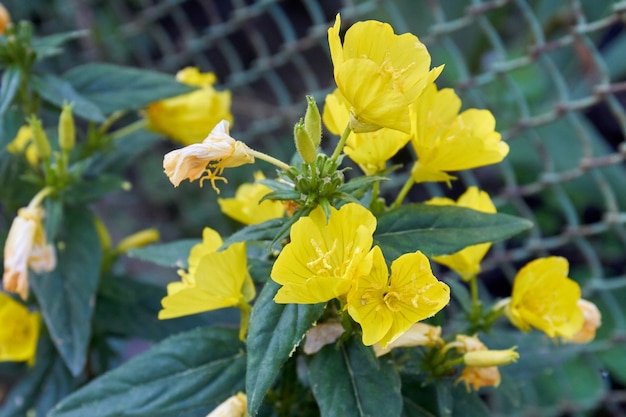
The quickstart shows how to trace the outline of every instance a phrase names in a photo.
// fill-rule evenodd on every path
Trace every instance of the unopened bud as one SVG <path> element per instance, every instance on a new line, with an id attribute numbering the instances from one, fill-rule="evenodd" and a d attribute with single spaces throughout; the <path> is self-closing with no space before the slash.
<path id="1" fill-rule="evenodd" d="M 294 126 L 294 135 L 295 143 L 297 150 L 301 157 L 305 162 L 310 164 L 316 161 L 317 153 L 317 146 L 314 144 L 306 130 L 302 119 Z"/>
<path id="2" fill-rule="evenodd" d="M 43 129 L 41 122 L 38 117 L 33 114 L 27 120 L 30 127 L 34 145 L 38 155 L 42 159 L 48 159 L 51 153 L 51 149 L 50 144 L 48 138 Z"/>
<path id="3" fill-rule="evenodd" d="M 321 141 L 322 130 L 321 129 L 321 119 L 318 107 L 315 100 L 313 96 L 306 96 L 307 104 L 307 110 L 305 114 L 304 121 L 304 127 L 310 138 L 316 148 L 318 147 Z"/>
<path id="4" fill-rule="evenodd" d="M 155 242 L 159 240 L 159 233 L 157 229 L 152 228 L 150 229 L 146 229 L 139 232 L 133 234 L 125 238 L 118 243 L 116 250 L 119 253 L 124 253 L 131 249 L 142 247 Z"/>
<path id="5" fill-rule="evenodd" d="M 96 230 L 100 240 L 101 246 L 107 252 L 111 247 L 111 240 L 110 236 L 106 227 L 103 223 L 100 218 L 95 218 L 95 224 Z"/>
<path id="6" fill-rule="evenodd" d="M 483 367 L 500 366 L 509 364 L 517 361 L 519 354 L 514 350 L 515 348 L 504 350 L 481 350 L 468 352 L 463 355 L 464 363 L 468 366 Z"/>
<path id="7" fill-rule="evenodd" d="M 72 111 L 72 104 L 64 103 L 61 114 L 59 119 L 58 130 L 58 135 L 59 145 L 62 150 L 68 152 L 74 148 L 75 144 L 75 126 Z"/>

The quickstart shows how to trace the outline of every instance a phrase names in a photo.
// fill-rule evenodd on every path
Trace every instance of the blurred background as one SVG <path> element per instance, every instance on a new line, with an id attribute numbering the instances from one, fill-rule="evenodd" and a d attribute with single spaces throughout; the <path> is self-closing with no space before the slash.
<path id="1" fill-rule="evenodd" d="M 456 197 L 473 184 L 491 193 L 499 211 L 527 218 L 537 225 L 529 232 L 493 247 L 485 262 L 480 281 L 494 298 L 510 294 L 510 282 L 521 265 L 537 257 L 556 254 L 570 259 L 570 276 L 582 284 L 584 297 L 596 301 L 604 317 L 597 341 L 585 346 L 556 346 L 537 333 L 515 340 L 523 357 L 518 364 L 503 368 L 503 382 L 497 393 L 484 395 L 496 415 L 542 415 L 626 415 L 626 169 L 624 165 L 626 124 L 626 1 L 476 0 L 258 0 L 16 0 L 4 2 L 15 20 L 30 19 L 35 23 L 38 36 L 71 30 L 89 30 L 89 35 L 69 44 L 69 53 L 45 62 L 60 74 L 84 62 L 104 61 L 174 73 L 190 64 L 218 75 L 217 88 L 233 91 L 234 137 L 286 161 L 293 156 L 292 127 L 305 110 L 305 94 L 314 94 L 321 108 L 325 95 L 335 89 L 326 31 L 340 11 L 344 30 L 356 20 L 375 19 L 391 23 L 397 33 L 413 32 L 429 47 L 433 65 L 446 64 L 437 86 L 455 88 L 466 107 L 489 108 L 497 119 L 497 128 L 512 148 L 508 158 L 501 164 L 462 173 L 451 189 L 437 183 L 414 187 L 410 200 L 418 202 L 436 195 Z M 185 182 L 175 190 L 162 172 L 162 154 L 179 146 L 164 139 L 153 142 L 129 168 L 126 175 L 134 191 L 111 194 L 96 207 L 115 240 L 145 227 L 158 227 L 163 241 L 200 236 L 201 227 L 209 225 L 226 234 L 241 226 L 222 217 L 213 190 Z M 233 170 L 220 196 L 231 197 L 237 184 L 252 180 L 252 170 L 260 168 L 273 177 L 272 168 L 261 163 L 252 168 Z M 141 263 L 128 263 L 135 274 L 171 281 L 171 271 L 154 270 Z M 489 347 L 510 346 L 512 341 L 494 338 Z M 382 191 L 390 197 L 398 183 L 392 181 Z M 325 135 L 326 146 L 331 149 L 337 138 Z M 399 154 L 395 162 L 409 161 L 410 155 Z M 441 268 L 438 273 L 444 277 L 449 273 Z"/>

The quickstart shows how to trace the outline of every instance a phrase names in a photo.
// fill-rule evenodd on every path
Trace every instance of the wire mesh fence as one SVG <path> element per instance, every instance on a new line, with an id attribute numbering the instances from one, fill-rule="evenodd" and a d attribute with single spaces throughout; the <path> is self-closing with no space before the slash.
<path id="1" fill-rule="evenodd" d="M 74 62 L 54 62 L 61 70 L 86 61 L 103 60 L 172 72 L 190 64 L 216 73 L 221 87 L 232 90 L 235 127 L 240 137 L 272 147 L 291 134 L 293 124 L 304 109 L 304 94 L 312 94 L 321 102 L 334 85 L 326 31 L 339 11 L 345 27 L 357 20 L 374 19 L 389 22 L 399 34 L 410 30 L 428 46 L 434 65 L 445 64 L 446 69 L 437 84 L 456 88 L 465 106 L 491 109 L 497 121 L 497 127 L 512 149 L 507 159 L 500 165 L 464 172 L 450 190 L 434 184 L 415 191 L 411 198 L 418 202 L 433 195 L 459 195 L 467 186 L 476 185 L 493 195 L 499 210 L 533 220 L 535 227 L 524 236 L 494 246 L 483 265 L 485 285 L 497 296 L 503 275 L 511 281 L 520 264 L 535 257 L 558 254 L 570 259 L 572 277 L 582 284 L 584 296 L 600 302 L 605 325 L 598 341 L 588 347 L 590 372 L 600 376 L 602 387 L 577 398 L 579 382 L 573 381 L 567 367 L 534 375 L 516 368 L 509 374 L 568 387 L 569 397 L 548 404 L 546 394 L 527 387 L 510 402 L 527 402 L 526 413 L 535 415 L 568 413 L 572 415 L 596 408 L 621 415 L 626 381 L 623 342 L 626 337 L 626 193 L 625 140 L 626 132 L 626 2 L 620 1 L 438 0 L 288 0 L 235 0 L 213 1 L 191 0 L 83 0 L 50 1 L 6 2 L 17 18 L 33 18 L 42 34 L 71 29 L 89 29 L 93 34 L 73 45 Z M 507 403 L 500 397 L 490 399 L 495 413 L 506 413 Z"/>

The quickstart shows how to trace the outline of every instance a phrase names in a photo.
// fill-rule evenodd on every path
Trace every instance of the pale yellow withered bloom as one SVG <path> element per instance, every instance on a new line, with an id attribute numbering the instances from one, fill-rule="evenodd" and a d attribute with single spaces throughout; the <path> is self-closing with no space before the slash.
<path id="1" fill-rule="evenodd" d="M 178 186 L 183 180 L 187 179 L 191 182 L 200 178 L 201 187 L 204 180 L 209 180 L 214 190 L 219 191 L 215 185 L 216 180 L 227 182 L 225 178 L 220 176 L 225 168 L 235 167 L 255 162 L 250 148 L 242 142 L 234 139 L 229 134 L 229 123 L 225 120 L 221 120 L 201 143 L 194 144 L 170 152 L 164 156 L 163 167 L 166 174 L 174 186 Z"/>
<path id="2" fill-rule="evenodd" d="M 377 357 L 382 356 L 388 353 L 393 349 L 398 348 L 405 347 L 426 346 L 431 347 L 443 345 L 444 341 L 441 336 L 442 332 L 442 328 L 439 326 L 434 326 L 424 323 L 419 322 L 412 325 L 407 331 L 391 342 L 384 348 L 377 342 L 373 347 Z"/>
<path id="3" fill-rule="evenodd" d="M 434 81 L 442 70 L 443 66 L 430 70 L 431 58 L 426 48 L 415 35 L 408 33 L 397 35 L 389 24 L 373 20 L 357 22 L 347 30 L 342 45 L 339 34 L 341 21 L 338 13 L 334 26 L 328 29 L 328 37 L 336 84 L 343 95 L 350 104 L 352 117 L 351 126 L 353 131 L 358 132 L 374 131 L 384 126 L 410 134 L 409 105 L 418 98 L 425 86 Z"/>
<path id="4" fill-rule="evenodd" d="M 230 110 L 231 104 L 231 95 L 230 91 L 217 92 L 213 86 L 217 80 L 214 73 L 201 73 L 197 67 L 187 67 L 177 73 L 176 77 L 179 82 L 192 86 L 201 87 L 192 92 L 150 104 L 147 109 L 145 115 L 148 121 L 148 127 L 164 134 L 178 142 L 187 145 L 199 142 L 209 134 L 212 127 L 222 120 L 232 123 L 233 117 Z"/>
<path id="5" fill-rule="evenodd" d="M 597 329 L 601 326 L 602 316 L 600 311 L 596 305 L 592 302 L 582 298 L 577 301 L 577 305 L 582 311 L 584 318 L 583 326 L 580 331 L 570 338 L 563 340 L 573 343 L 588 343 L 595 339 Z"/>
<path id="6" fill-rule="evenodd" d="M 47 242 L 43 224 L 43 220 L 45 213 L 43 208 L 38 207 L 26 207 L 19 209 L 18 214 L 13 221 L 4 247 L 4 259 L 3 286 L 6 291 L 19 294 L 22 299 L 27 300 L 29 292 L 28 273 L 29 268 L 38 273 L 48 272 L 54 269 L 56 265 L 56 255 L 53 246 Z"/>
<path id="7" fill-rule="evenodd" d="M 412 169 L 412 177 L 415 182 L 443 181 L 448 182 L 456 178 L 446 172 L 464 170 L 492 164 L 502 161 L 509 151 L 509 146 L 501 140 L 501 135 L 495 131 L 496 120 L 489 110 L 471 109 L 458 113 L 462 102 L 452 89 L 437 90 L 435 84 L 430 84 L 424 90 L 421 96 L 411 107 L 412 143 L 418 159 Z"/>
<path id="8" fill-rule="evenodd" d="M 387 162 L 392 157 L 410 141 L 410 135 L 390 128 L 382 128 L 373 132 L 359 133 L 351 132 L 342 151 L 357 163 L 366 175 L 373 175 L 384 170 Z M 326 96 L 323 117 L 324 124 L 331 133 L 341 135 L 343 130 L 350 121 L 350 106 L 339 90 L 335 89 L 333 93 Z"/>
<path id="9" fill-rule="evenodd" d="M 470 246 L 450 255 L 436 256 L 431 259 L 448 267 L 456 272 L 466 281 L 477 275 L 480 271 L 480 263 L 488 251 L 492 243 L 484 243 Z M 478 188 L 473 186 L 468 188 L 466 192 L 460 196 L 456 202 L 450 198 L 436 197 L 429 200 L 424 204 L 435 205 L 447 205 L 470 208 L 481 212 L 490 213 L 496 213 L 496 208 L 489 196 L 486 192 L 478 190 Z"/>
<path id="10" fill-rule="evenodd" d="M 210 413 L 205 417 L 248 417 L 247 408 L 247 397 L 245 393 L 239 392 L 238 393 L 228 398 Z"/>

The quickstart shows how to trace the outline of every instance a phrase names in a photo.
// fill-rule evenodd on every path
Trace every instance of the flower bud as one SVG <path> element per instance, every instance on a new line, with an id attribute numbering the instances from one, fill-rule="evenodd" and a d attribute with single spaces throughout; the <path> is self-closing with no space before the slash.
<path id="1" fill-rule="evenodd" d="M 305 114 L 304 121 L 304 127 L 311 140 L 316 148 L 318 147 L 321 141 L 321 119 L 318 107 L 317 108 L 316 102 L 313 96 L 306 96 L 307 104 L 307 110 Z"/>
<path id="2" fill-rule="evenodd" d="M 59 145 L 62 150 L 68 152 L 72 150 L 75 145 L 75 126 L 72 111 L 72 104 L 64 103 L 61 114 L 59 120 L 58 131 L 58 135 Z"/>
<path id="3" fill-rule="evenodd" d="M 305 124 L 301 118 L 300 121 L 295 125 L 294 130 L 294 135 L 295 143 L 297 150 L 301 157 L 305 162 L 310 164 L 316 161 L 317 153 L 317 147 L 314 142 L 309 135 L 305 127 Z"/>
<path id="4" fill-rule="evenodd" d="M 51 149 L 49 141 L 47 136 L 44 131 L 41 122 L 34 114 L 27 120 L 30 127 L 34 145 L 38 155 L 42 159 L 48 159 L 51 153 Z"/>
<path id="5" fill-rule="evenodd" d="M 463 355 L 464 363 L 468 366 L 483 367 L 500 366 L 509 364 L 517 361 L 519 354 L 514 350 L 515 348 L 503 350 L 483 350 L 469 351 Z"/>
<path id="6" fill-rule="evenodd" d="M 122 253 L 126 252 L 131 249 L 142 247 L 159 240 L 159 234 L 158 230 L 153 228 L 149 229 L 146 229 L 133 234 L 121 240 L 118 244 L 116 250 L 118 253 Z"/>

